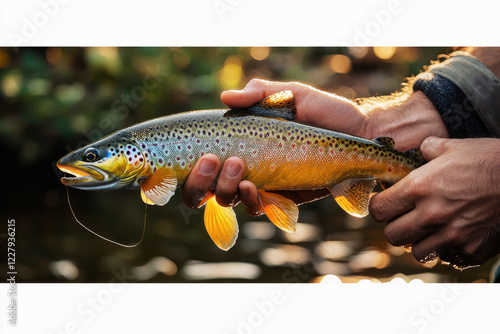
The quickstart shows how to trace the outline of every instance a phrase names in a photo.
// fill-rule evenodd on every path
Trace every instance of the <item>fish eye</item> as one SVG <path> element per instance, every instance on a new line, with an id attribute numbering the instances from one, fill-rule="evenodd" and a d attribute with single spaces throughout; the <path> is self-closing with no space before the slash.
<path id="1" fill-rule="evenodd" d="M 84 156 L 87 162 L 93 162 L 97 160 L 98 158 L 98 150 L 94 148 L 89 148 L 84 152 Z"/>

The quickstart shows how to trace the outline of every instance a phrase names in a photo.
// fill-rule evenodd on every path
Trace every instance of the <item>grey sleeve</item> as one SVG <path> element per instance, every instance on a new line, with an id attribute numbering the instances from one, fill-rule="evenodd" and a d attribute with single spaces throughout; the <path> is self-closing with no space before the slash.
<path id="1" fill-rule="evenodd" d="M 490 69 L 475 57 L 466 52 L 459 51 L 451 54 L 449 59 L 439 64 L 435 64 L 430 66 L 427 71 L 428 72 L 442 76 L 451 81 L 461 89 L 474 108 L 489 132 L 497 137 L 500 137 L 500 81 Z"/>

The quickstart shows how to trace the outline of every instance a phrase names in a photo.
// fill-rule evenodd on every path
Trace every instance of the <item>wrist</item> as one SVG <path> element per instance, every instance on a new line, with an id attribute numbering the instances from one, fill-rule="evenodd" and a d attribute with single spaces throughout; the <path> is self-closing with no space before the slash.
<path id="1" fill-rule="evenodd" d="M 418 148 L 424 139 L 430 136 L 443 137 L 448 137 L 448 132 L 438 112 L 432 103 L 425 94 L 419 91 L 407 91 L 394 96 L 391 98 L 381 98 L 375 105 L 371 104 L 369 108 L 365 109 L 366 121 L 370 126 L 367 132 L 372 137 L 384 136 L 394 138 L 396 145 L 396 149 L 403 151 L 411 149 Z"/>

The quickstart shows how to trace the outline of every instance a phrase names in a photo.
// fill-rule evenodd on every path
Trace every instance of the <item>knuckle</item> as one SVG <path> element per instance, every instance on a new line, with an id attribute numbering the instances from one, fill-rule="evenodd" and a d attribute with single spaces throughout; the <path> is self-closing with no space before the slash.
<path id="1" fill-rule="evenodd" d="M 451 226 L 446 232 L 445 239 L 446 237 L 446 242 L 453 245 L 465 245 L 467 242 L 467 236 L 461 229 Z"/>
<path id="2" fill-rule="evenodd" d="M 387 240 L 391 245 L 396 246 L 401 246 L 402 244 L 399 240 L 397 231 L 389 224 L 384 228 L 384 234 Z"/>
<path id="3" fill-rule="evenodd" d="M 430 205 L 424 208 L 422 215 L 421 220 L 423 223 L 432 224 L 439 224 L 444 222 L 446 218 L 446 214 L 443 208 L 443 207 L 436 205 Z"/>
<path id="4" fill-rule="evenodd" d="M 382 221 L 384 216 L 385 209 L 383 204 L 379 201 L 375 200 L 375 197 L 370 201 L 369 206 L 369 210 L 373 218 L 378 221 Z"/>
<path id="5" fill-rule="evenodd" d="M 247 87 L 252 87 L 263 86 L 269 83 L 269 81 L 261 79 L 255 78 L 253 78 L 248 82 Z"/>
<path id="6" fill-rule="evenodd" d="M 426 196 L 430 191 L 430 189 L 432 185 L 432 181 L 430 178 L 422 176 L 411 176 L 409 182 L 409 189 L 408 191 L 410 196 L 414 198 L 421 198 Z"/>

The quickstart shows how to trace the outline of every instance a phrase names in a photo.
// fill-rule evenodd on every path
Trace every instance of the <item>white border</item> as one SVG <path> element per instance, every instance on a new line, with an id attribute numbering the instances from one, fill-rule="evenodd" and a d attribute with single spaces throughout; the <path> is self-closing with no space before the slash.
<path id="1" fill-rule="evenodd" d="M 0 331 L 4 333 L 72 333 L 190 333 L 216 334 L 291 333 L 377 333 L 400 334 L 427 333 L 475 333 L 487 334 L 498 332 L 498 308 L 494 306 L 500 298 L 500 286 L 483 284 L 408 284 L 399 282 L 386 284 L 342 284 L 338 283 L 306 284 L 79 284 L 18 284 L 18 323 L 16 327 L 8 326 L 1 312 Z M 6 294 L 7 284 L 1 284 L 0 289 L 0 302 Z"/>
<path id="2" fill-rule="evenodd" d="M 269 0 L 191 0 L 187 1 L 131 0 L 28 0 L 18 1 L 0 0 L 0 45 L 9 46 L 217 46 L 356 46 L 364 45 L 433 46 L 467 45 L 484 46 L 500 45 L 500 37 L 498 33 L 498 18 L 500 3 L 486 0 L 467 1 L 439 0 L 374 0 L 338 1 L 316 0 L 301 1 Z"/>

